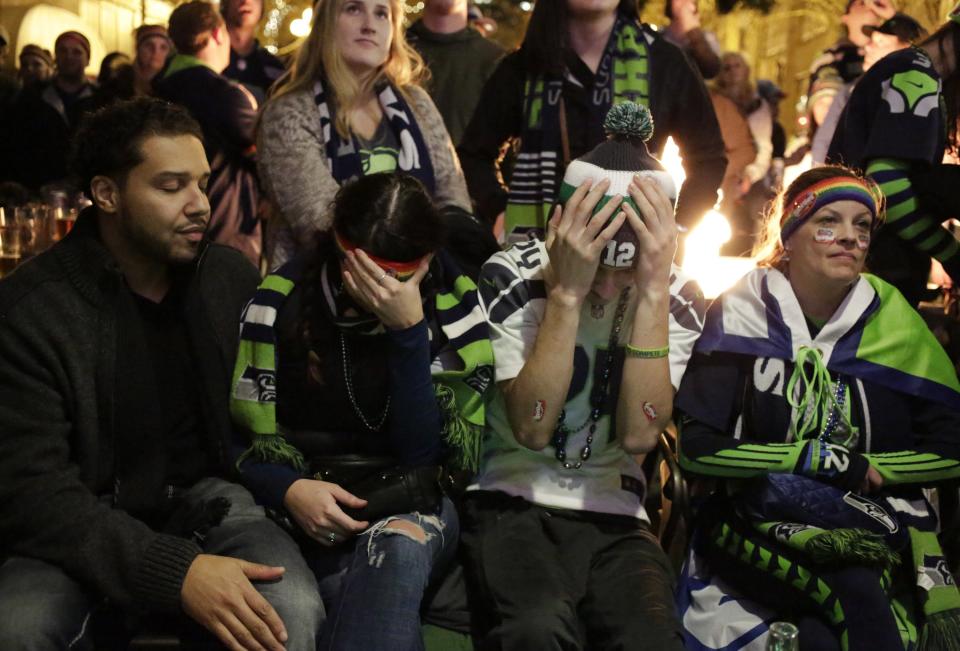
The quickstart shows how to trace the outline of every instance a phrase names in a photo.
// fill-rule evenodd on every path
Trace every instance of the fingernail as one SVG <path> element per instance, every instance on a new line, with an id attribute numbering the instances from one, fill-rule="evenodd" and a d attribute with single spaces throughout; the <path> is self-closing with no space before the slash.
<path id="1" fill-rule="evenodd" d="M 285 630 L 281 631 L 280 638 L 281 642 L 286 642 L 288 639 L 288 635 L 287 633 Z"/>

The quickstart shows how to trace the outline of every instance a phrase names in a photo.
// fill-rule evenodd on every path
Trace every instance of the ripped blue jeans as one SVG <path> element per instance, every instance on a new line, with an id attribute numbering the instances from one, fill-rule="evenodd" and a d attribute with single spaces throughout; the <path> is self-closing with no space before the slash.
<path id="1" fill-rule="evenodd" d="M 458 539 L 459 523 L 454 504 L 444 497 L 437 513 L 410 513 L 391 516 L 374 523 L 364 532 L 351 541 L 332 548 L 313 546 L 306 555 L 318 581 L 322 598 L 327 607 L 328 616 L 322 628 L 320 650 L 376 649 L 380 651 L 418 651 L 423 649 L 420 627 L 420 604 L 431 579 L 453 558 Z M 424 532 L 423 541 L 390 525 L 399 519 L 418 525 Z"/>

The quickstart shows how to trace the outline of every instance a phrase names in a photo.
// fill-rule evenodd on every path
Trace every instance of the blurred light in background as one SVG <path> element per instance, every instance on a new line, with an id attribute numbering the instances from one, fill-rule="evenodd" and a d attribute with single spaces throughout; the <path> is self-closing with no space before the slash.
<path id="1" fill-rule="evenodd" d="M 715 209 L 707 212 L 699 224 L 690 231 L 685 240 L 684 249 L 683 269 L 697 280 L 706 298 L 710 299 L 714 298 L 727 289 L 755 266 L 755 260 L 750 257 L 720 256 L 720 249 L 731 237 L 731 228 L 726 217 Z"/>
<path id="2" fill-rule="evenodd" d="M 39 4 L 28 9 L 20 25 L 15 42 L 10 44 L 17 55 L 24 45 L 31 43 L 37 44 L 53 53 L 55 40 L 60 33 L 72 30 L 80 32 L 87 37 L 91 45 L 90 61 L 85 72 L 89 75 L 96 75 L 99 71 L 100 64 L 107 52 L 106 48 L 97 31 L 76 14 L 65 9 L 44 4 Z M 5 0 L 0 0 L 0 6 L 4 6 Z"/>
<path id="3" fill-rule="evenodd" d="M 707 212 L 702 219 L 684 238 L 684 254 L 682 268 L 697 280 L 706 298 L 710 299 L 714 298 L 732 285 L 755 266 L 755 259 L 747 257 L 720 256 L 720 250 L 724 243 L 730 240 L 732 232 L 727 218 L 716 209 Z M 685 175 L 678 147 L 670 136 L 666 142 L 660 160 L 679 188 L 685 179 Z"/>
<path id="4" fill-rule="evenodd" d="M 311 22 L 313 15 L 313 9 L 310 7 L 304 9 L 300 18 L 295 19 L 291 22 L 289 27 L 291 34 L 298 38 L 306 37 L 310 33 L 311 27 Z"/>

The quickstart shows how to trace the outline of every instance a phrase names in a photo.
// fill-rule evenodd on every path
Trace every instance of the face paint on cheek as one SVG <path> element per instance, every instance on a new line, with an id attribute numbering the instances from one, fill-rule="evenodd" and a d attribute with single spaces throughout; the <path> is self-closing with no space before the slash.
<path id="1" fill-rule="evenodd" d="M 857 236 L 856 245 L 858 249 L 863 250 L 867 250 L 869 246 L 870 242 L 870 235 L 861 234 Z"/>
<path id="2" fill-rule="evenodd" d="M 833 244 L 836 240 L 835 233 L 832 229 L 824 228 L 818 228 L 814 236 L 814 241 L 821 244 Z"/>

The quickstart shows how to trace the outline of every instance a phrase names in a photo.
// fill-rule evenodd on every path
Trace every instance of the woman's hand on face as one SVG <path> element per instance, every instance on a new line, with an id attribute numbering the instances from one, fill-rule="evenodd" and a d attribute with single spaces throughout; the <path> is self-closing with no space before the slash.
<path id="1" fill-rule="evenodd" d="M 417 324 L 424 318 L 420 285 L 428 270 L 432 254 L 425 257 L 418 268 L 408 280 L 401 282 L 385 273 L 364 251 L 358 249 L 347 253 L 342 273 L 345 286 L 352 297 L 366 310 L 378 317 L 385 327 L 394 330 L 401 330 Z"/>
<path id="2" fill-rule="evenodd" d="M 627 203 L 623 203 L 623 210 L 638 239 L 636 274 L 637 287 L 641 290 L 648 287 L 655 287 L 652 283 L 660 284 L 665 287 L 669 280 L 670 273 L 677 246 L 677 228 L 673 206 L 668 196 L 655 180 L 650 177 L 637 175 L 633 179 L 629 188 L 629 194 L 640 210 L 640 215 Z"/>
<path id="3" fill-rule="evenodd" d="M 579 186 L 562 209 L 558 205 L 549 223 L 546 243 L 549 262 L 545 278 L 549 293 L 559 297 L 575 306 L 580 306 L 592 287 L 597 271 L 601 254 L 605 246 L 616 233 L 626 218 L 621 211 L 607 224 L 608 220 L 621 205 L 622 197 L 612 197 L 594 216 L 593 209 L 603 197 L 610 181 L 604 180 L 592 186 L 589 180 Z"/>
<path id="4" fill-rule="evenodd" d="M 342 504 L 350 508 L 362 508 L 368 502 L 351 494 L 337 484 L 311 479 L 299 479 L 290 486 L 284 497 L 284 505 L 301 529 L 314 540 L 326 546 L 332 546 L 350 538 L 363 531 L 369 526 L 368 522 L 355 520 L 344 513 L 340 506 Z"/>

